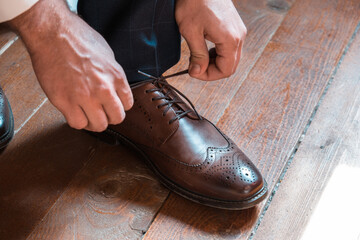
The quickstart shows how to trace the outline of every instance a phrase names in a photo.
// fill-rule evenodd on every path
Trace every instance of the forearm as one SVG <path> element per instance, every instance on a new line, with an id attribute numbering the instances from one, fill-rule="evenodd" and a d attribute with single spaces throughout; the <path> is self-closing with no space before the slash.
<path id="1" fill-rule="evenodd" d="M 7 25 L 19 33 L 30 52 L 34 45 L 41 41 L 50 41 L 61 36 L 61 32 L 66 31 L 67 24 L 70 24 L 71 19 L 77 16 L 70 11 L 67 6 L 65 1 L 61 0 L 41 0 L 38 2 L 28 10 L 23 13 L 12 20 L 7 22 Z"/>

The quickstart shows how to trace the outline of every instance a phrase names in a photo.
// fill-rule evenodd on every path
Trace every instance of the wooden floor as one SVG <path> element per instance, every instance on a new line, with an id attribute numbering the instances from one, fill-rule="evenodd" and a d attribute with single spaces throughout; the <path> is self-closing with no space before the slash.
<path id="1" fill-rule="evenodd" d="M 359 189 L 360 173 L 360 0 L 236 0 L 235 4 L 248 29 L 248 34 L 241 62 L 235 74 L 228 79 L 214 82 L 204 82 L 185 77 L 170 80 L 193 101 L 199 112 L 215 123 L 247 153 L 258 167 L 269 184 L 270 193 L 268 199 L 258 206 L 244 211 L 229 211 L 214 209 L 193 203 L 170 192 L 160 184 L 138 156 L 125 147 L 107 145 L 81 132 L 69 128 L 61 115 L 49 102 L 36 81 L 29 57 L 20 39 L 13 33 L 0 26 L 0 83 L 9 99 L 15 116 L 15 136 L 12 142 L 0 155 L 0 239 L 90 239 L 245 239 L 268 240 L 317 239 L 360 239 L 360 193 Z M 184 43 L 182 61 L 168 72 L 186 69 L 189 52 Z"/>

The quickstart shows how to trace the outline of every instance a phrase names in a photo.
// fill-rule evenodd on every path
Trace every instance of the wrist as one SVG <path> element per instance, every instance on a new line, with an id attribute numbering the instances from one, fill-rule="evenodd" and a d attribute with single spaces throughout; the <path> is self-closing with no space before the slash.
<path id="1" fill-rule="evenodd" d="M 54 39 L 56 36 L 66 24 L 68 22 L 68 19 L 74 17 L 74 15 L 68 8 L 64 0 L 41 0 L 38 2 L 28 10 L 23 13 L 12 20 L 8 22 L 8 25 L 19 34 L 27 46 L 30 47 L 34 44 L 41 40 Z"/>

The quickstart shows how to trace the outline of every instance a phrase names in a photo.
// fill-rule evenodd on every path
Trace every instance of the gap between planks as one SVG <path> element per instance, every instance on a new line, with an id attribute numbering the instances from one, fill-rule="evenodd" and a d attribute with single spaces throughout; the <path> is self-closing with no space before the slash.
<path id="1" fill-rule="evenodd" d="M 20 38 L 16 35 L 14 38 L 9 40 L 0 50 L 0 56 L 14 43 Z"/>
<path id="2" fill-rule="evenodd" d="M 308 133 L 294 158 L 287 174 L 281 184 L 279 189 L 274 197 L 273 202 L 254 236 L 255 239 L 264 239 L 265 235 L 268 239 L 296 239 L 300 237 L 303 230 L 308 228 L 318 207 L 325 207 L 320 204 L 328 187 L 334 183 L 330 181 L 336 174 L 337 167 L 346 162 L 354 167 L 359 166 L 357 160 L 356 149 L 358 137 L 356 137 L 357 129 L 356 110 L 352 112 L 351 107 L 359 107 L 357 103 L 359 99 L 356 94 L 359 81 L 358 58 L 360 55 L 360 34 L 359 36 L 360 21 L 354 34 L 344 52 L 345 57 L 342 57 L 331 81 L 334 81 L 324 99 L 322 104 L 309 129 Z M 345 162 L 343 161 L 344 151 L 354 150 L 352 156 L 348 156 Z M 301 189 L 293 190 L 293 186 L 299 186 Z M 336 206 L 332 208 L 335 212 L 340 208 Z M 335 234 L 337 229 L 333 229 Z M 279 221 L 272 221 L 276 219 Z"/>
<path id="3" fill-rule="evenodd" d="M 291 152 L 290 156 L 275 186 L 273 191 L 272 191 L 268 200 L 253 230 L 248 240 L 252 240 L 255 235 L 258 228 L 271 203 L 274 196 L 281 185 L 281 183 L 284 179 L 287 171 L 296 155 L 296 153 L 305 137 L 308 130 L 320 106 L 329 89 L 340 66 L 356 36 L 356 35 L 360 28 L 360 20 L 354 32 L 346 46 L 341 57 L 336 66 L 330 78 L 328 83 L 323 92 L 309 119 L 307 124 L 305 127 L 303 132 L 299 138 L 297 143 L 294 148 Z"/>
<path id="4" fill-rule="evenodd" d="M 14 132 L 14 136 L 26 125 L 29 121 L 40 109 L 47 101 L 49 99 L 45 98 L 39 106 L 35 108 L 31 114 L 29 116 Z"/>

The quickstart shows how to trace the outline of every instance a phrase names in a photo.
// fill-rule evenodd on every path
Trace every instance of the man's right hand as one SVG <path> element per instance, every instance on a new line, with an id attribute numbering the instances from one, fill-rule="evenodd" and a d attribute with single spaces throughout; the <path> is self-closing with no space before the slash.
<path id="1" fill-rule="evenodd" d="M 113 52 L 103 37 L 94 30 L 75 14 L 71 13 L 63 0 L 40 0 L 37 4 L 21 15 L 10 21 L 9 25 L 19 32 L 29 52 L 36 75 L 41 86 L 51 103 L 61 111 L 70 126 L 74 128 L 100 132 L 105 130 L 108 124 L 119 124 L 125 119 L 125 110 L 129 110 L 133 104 L 133 97 L 123 69 L 116 61 Z"/>

